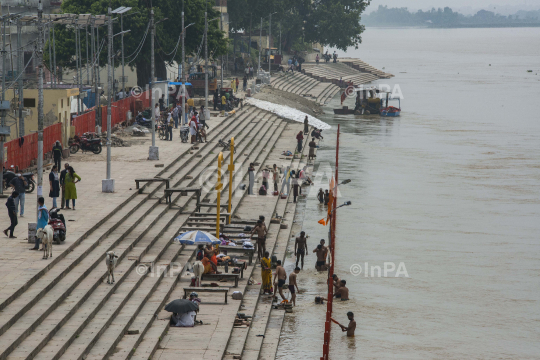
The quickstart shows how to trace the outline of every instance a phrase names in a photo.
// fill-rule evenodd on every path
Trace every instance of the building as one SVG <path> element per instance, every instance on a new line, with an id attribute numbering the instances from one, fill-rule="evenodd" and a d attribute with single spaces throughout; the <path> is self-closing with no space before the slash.
<path id="1" fill-rule="evenodd" d="M 63 122 L 63 137 L 62 141 L 67 144 L 70 132 L 70 124 L 71 102 L 70 97 L 77 96 L 80 91 L 76 88 L 71 88 L 67 89 L 44 89 L 44 128 L 59 122 Z M 38 101 L 38 89 L 24 89 L 23 96 L 24 136 L 38 130 L 38 113 L 37 109 Z M 11 103 L 11 110 L 8 117 L 15 121 L 7 122 L 11 129 L 11 136 L 6 140 L 9 141 L 18 138 L 19 132 L 18 109 L 17 93 L 12 89 L 8 89 L 5 96 Z"/>

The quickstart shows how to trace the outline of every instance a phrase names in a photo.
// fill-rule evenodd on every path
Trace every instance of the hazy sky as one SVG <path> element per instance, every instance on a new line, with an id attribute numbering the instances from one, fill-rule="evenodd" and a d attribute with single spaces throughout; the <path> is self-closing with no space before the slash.
<path id="1" fill-rule="evenodd" d="M 373 0 L 367 10 L 368 13 L 376 9 L 380 5 L 386 5 L 390 7 L 406 7 L 412 10 L 428 10 L 435 6 L 435 8 L 448 6 L 455 10 L 465 13 L 472 13 L 482 9 L 489 10 L 503 14 L 509 13 L 513 13 L 519 10 L 540 10 L 540 0 Z"/>

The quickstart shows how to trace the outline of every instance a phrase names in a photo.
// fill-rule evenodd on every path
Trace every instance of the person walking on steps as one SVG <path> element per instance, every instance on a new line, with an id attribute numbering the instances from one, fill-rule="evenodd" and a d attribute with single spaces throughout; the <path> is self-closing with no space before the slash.
<path id="1" fill-rule="evenodd" d="M 14 231 L 14 230 L 18 223 L 16 206 L 15 205 L 15 199 L 20 195 L 16 192 L 18 191 L 13 191 L 11 195 L 12 196 L 9 196 L 7 200 L 6 205 L 8 211 L 8 215 L 10 220 L 10 226 L 6 229 L 4 230 L 4 234 L 10 238 L 15 238 L 17 237 L 13 235 Z M 8 232 L 9 230 L 9 234 L 8 236 Z"/>
<path id="2" fill-rule="evenodd" d="M 306 114 L 304 121 L 304 133 L 306 136 L 309 132 L 309 128 L 308 117 Z"/>
<path id="3" fill-rule="evenodd" d="M 291 182 L 293 186 L 293 202 L 296 203 L 297 199 L 297 198 L 299 195 L 299 186 L 300 188 L 298 181 L 298 173 L 297 175 L 293 177 Z"/>
<path id="4" fill-rule="evenodd" d="M 41 197 L 38 200 L 38 217 L 36 230 L 42 229 L 46 227 L 48 224 L 49 218 L 49 214 L 47 209 L 44 203 L 44 199 L 45 198 Z M 39 250 L 40 239 L 36 235 L 35 237 L 35 244 L 34 248 L 29 249 L 31 250 Z"/>
<path id="5" fill-rule="evenodd" d="M 77 198 L 76 183 L 81 181 L 80 176 L 75 173 L 73 167 L 69 166 L 64 180 L 65 184 L 65 201 L 66 209 L 71 209 L 69 206 L 69 200 L 72 200 L 72 207 L 75 211 L 75 201 Z"/>
<path id="6" fill-rule="evenodd" d="M 49 195 L 52 199 L 52 206 L 53 208 L 57 208 L 57 199 L 60 195 L 60 182 L 59 178 L 60 178 L 58 171 L 57 165 L 54 165 L 49 175 L 50 190 Z"/>
<path id="7" fill-rule="evenodd" d="M 57 169 L 61 169 L 61 165 L 62 151 L 63 153 L 62 144 L 61 146 L 60 141 L 57 140 L 55 144 L 52 149 L 54 161 L 54 163 L 57 167 Z"/>
<path id="8" fill-rule="evenodd" d="M 304 139 L 302 131 L 301 131 L 297 134 L 296 138 L 298 143 L 297 147 L 297 151 L 300 153 L 302 152 L 302 148 L 303 140 Z"/>

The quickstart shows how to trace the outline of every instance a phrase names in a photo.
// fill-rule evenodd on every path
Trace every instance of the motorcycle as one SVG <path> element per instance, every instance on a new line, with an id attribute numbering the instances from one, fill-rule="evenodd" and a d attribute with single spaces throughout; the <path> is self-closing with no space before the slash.
<path id="1" fill-rule="evenodd" d="M 31 193 L 34 191 L 35 187 L 34 175 L 31 171 L 27 173 L 23 173 L 22 175 L 25 179 L 27 184 L 26 183 L 25 189 L 26 193 Z M 13 171 L 15 167 L 11 166 L 11 170 L 8 170 L 4 169 L 3 172 L 3 181 L 4 189 L 6 190 L 8 189 L 10 185 L 9 184 L 13 178 L 15 178 L 17 174 Z"/>
<path id="2" fill-rule="evenodd" d="M 142 113 L 139 112 L 135 119 L 137 124 L 141 126 L 146 127 L 150 129 L 152 127 L 151 125 L 152 123 L 151 118 L 149 119 L 144 118 Z"/>
<path id="3" fill-rule="evenodd" d="M 53 228 L 53 241 L 58 244 L 61 242 L 65 241 L 66 235 L 66 230 L 65 219 L 63 215 L 58 213 L 62 210 L 58 208 L 54 208 L 49 211 L 49 220 L 48 224 Z"/>
<path id="4" fill-rule="evenodd" d="M 223 151 L 229 151 L 230 149 L 231 141 L 229 140 L 226 142 L 221 139 L 218 140 L 218 145 L 223 147 Z M 236 153 L 236 145 L 234 148 L 234 153 Z"/>
<path id="5" fill-rule="evenodd" d="M 180 129 L 180 136 L 181 142 L 186 143 L 188 142 L 189 138 L 189 136 L 190 130 L 188 126 L 181 126 Z"/>
<path id="6" fill-rule="evenodd" d="M 77 153 L 80 148 L 83 152 L 90 151 L 96 154 L 101 153 L 102 149 L 102 143 L 101 139 L 94 134 L 89 133 L 85 133 L 81 138 L 77 135 L 75 136 L 73 141 L 70 146 L 70 153 L 73 154 Z"/>

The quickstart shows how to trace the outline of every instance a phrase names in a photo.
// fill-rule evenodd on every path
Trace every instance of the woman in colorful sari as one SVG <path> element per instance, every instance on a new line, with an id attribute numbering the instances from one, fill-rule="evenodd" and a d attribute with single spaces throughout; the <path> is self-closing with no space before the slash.
<path id="1" fill-rule="evenodd" d="M 266 293 L 273 294 L 272 285 L 272 277 L 271 262 L 270 258 L 269 253 L 267 250 L 264 254 L 264 256 L 261 260 L 261 266 L 262 284 L 265 295 Z"/>

